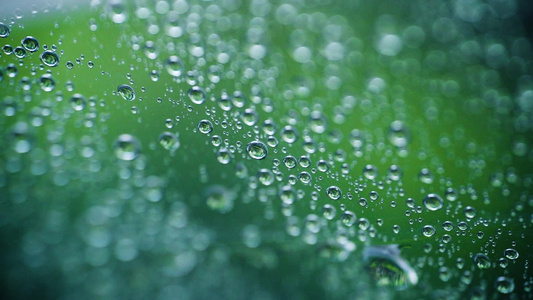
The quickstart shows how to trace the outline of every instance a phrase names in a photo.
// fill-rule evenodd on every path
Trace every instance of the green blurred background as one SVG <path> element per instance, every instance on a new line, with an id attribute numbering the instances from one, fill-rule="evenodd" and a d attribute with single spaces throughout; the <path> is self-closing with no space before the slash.
<path id="1" fill-rule="evenodd" d="M 72 3 L 61 6 L 41 3 L 2 13 L 3 23 L 10 28 L 10 35 L 1 39 L 1 96 L 0 195 L 1 290 L 6 299 L 46 298 L 57 299 L 339 299 L 467 299 L 532 298 L 530 269 L 532 212 L 531 139 L 533 103 L 532 54 L 527 21 L 531 6 L 525 1 L 332 1 L 178 1 L 151 1 Z M 117 153 L 117 139 L 125 133 L 135 137 L 138 157 L 123 161 Z M 3 46 L 19 47 L 26 36 L 36 37 L 41 48 L 20 58 Z M 266 159 L 255 160 L 247 153 L 247 144 L 256 140 L 268 145 Z M 167 58 L 175 55 L 182 61 L 181 76 L 173 77 L 167 70 Z M 422 200 L 431 192 L 443 198 L 442 208 L 430 211 Z M 39 57 L 47 48 L 59 55 L 57 67 L 46 67 Z M 288 168 L 284 162 L 287 156 L 310 158 L 311 165 Z M 127 101 L 116 90 L 123 84 L 135 90 L 135 100 Z M 197 105 L 189 95 L 192 86 L 205 92 L 203 103 Z M 343 197 L 333 201 L 326 192 L 329 186 L 339 186 Z M 200 120 L 209 120 L 214 128 L 207 135 L 198 130 Z M 289 142 L 283 129 L 289 125 L 298 132 L 296 142 Z M 165 131 L 175 137 L 174 147 L 160 141 Z M 490 259 L 488 266 L 473 260 L 478 252 Z M 54 79 L 54 89 L 41 86 L 43 76 Z M 220 103 L 225 93 L 233 104 L 227 112 Z M 417 282 L 406 280 L 407 269 L 417 274 Z M 424 225 L 436 230 L 429 238 L 422 233 Z M 454 223 L 451 232 L 442 228 L 445 220 Z M 275 123 L 275 132 L 270 132 L 264 121 Z M 311 176 L 310 182 L 301 181 L 303 171 Z M 273 177 L 271 182 L 258 175 L 260 171 Z M 244 94 L 245 104 L 240 107 L 238 94 Z M 220 163 L 226 150 L 230 162 Z"/>

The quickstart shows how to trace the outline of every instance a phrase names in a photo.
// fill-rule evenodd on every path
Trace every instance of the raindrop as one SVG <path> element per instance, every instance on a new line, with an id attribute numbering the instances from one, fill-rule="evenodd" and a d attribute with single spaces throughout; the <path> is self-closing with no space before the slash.
<path id="1" fill-rule="evenodd" d="M 70 101 L 71 105 L 76 111 L 80 111 L 84 109 L 86 105 L 86 101 L 84 97 L 80 94 L 75 94 L 71 97 Z"/>
<path id="2" fill-rule="evenodd" d="M 174 151 L 179 148 L 180 144 L 178 139 L 176 135 L 172 133 L 168 132 L 163 132 L 159 137 L 159 142 L 162 147 L 170 151 Z"/>
<path id="3" fill-rule="evenodd" d="M 356 217 L 354 213 L 350 211 L 346 211 L 342 214 L 341 219 L 342 223 L 346 226 L 350 227 L 355 223 L 356 219 Z"/>
<path id="4" fill-rule="evenodd" d="M 479 269 L 485 269 L 490 268 L 491 264 L 489 258 L 485 255 L 481 253 L 478 253 L 473 256 L 473 258 L 474 262 Z"/>
<path id="5" fill-rule="evenodd" d="M 223 164 L 227 164 L 231 161 L 231 157 L 229 152 L 227 149 L 223 148 L 218 151 L 216 156 L 218 161 Z"/>
<path id="6" fill-rule="evenodd" d="M 13 53 L 13 49 L 11 45 L 5 45 L 2 47 L 2 51 L 7 55 L 11 55 Z"/>
<path id="7" fill-rule="evenodd" d="M 408 135 L 407 130 L 405 124 L 401 121 L 395 120 L 397 121 L 392 122 L 389 129 L 388 134 L 388 138 L 391 143 L 395 146 L 399 148 L 403 148 L 407 146 L 408 142 Z"/>
<path id="8" fill-rule="evenodd" d="M 291 169 L 296 167 L 297 163 L 296 158 L 295 158 L 292 156 L 286 156 L 283 160 L 284 165 L 288 168 Z"/>
<path id="9" fill-rule="evenodd" d="M 449 231 L 453 230 L 454 226 L 454 224 L 453 223 L 449 221 L 445 221 L 444 223 L 443 221 L 442 227 L 445 231 Z"/>
<path id="10" fill-rule="evenodd" d="M 16 47 L 13 52 L 16 57 L 19 58 L 24 58 L 26 55 L 26 50 L 23 49 L 25 48 L 20 47 Z"/>
<path id="11" fill-rule="evenodd" d="M 429 237 L 433 236 L 436 232 L 436 230 L 433 226 L 429 225 L 425 225 L 422 229 L 422 233 L 425 237 Z"/>
<path id="12" fill-rule="evenodd" d="M 31 36 L 27 36 L 21 42 L 23 47 L 27 50 L 31 52 L 34 52 L 38 50 L 39 48 L 39 43 L 37 39 Z"/>
<path id="13" fill-rule="evenodd" d="M 329 204 L 325 204 L 322 209 L 322 213 L 325 219 L 326 218 L 327 220 L 331 220 L 335 217 L 336 213 L 336 208 Z"/>
<path id="14" fill-rule="evenodd" d="M 255 159 L 259 160 L 264 159 L 267 155 L 268 151 L 266 145 L 263 143 L 259 141 L 252 141 L 247 145 L 246 149 L 249 156 Z"/>
<path id="15" fill-rule="evenodd" d="M 121 134 L 117 139 L 114 144 L 114 151 L 116 156 L 121 160 L 130 161 L 135 159 L 139 156 L 140 152 L 140 144 L 138 140 L 133 136 L 129 134 Z"/>
<path id="16" fill-rule="evenodd" d="M 232 210 L 235 197 L 235 193 L 226 189 L 225 187 L 217 185 L 209 187 L 206 191 L 206 203 L 209 208 L 213 210 L 217 211 L 221 213 L 226 213 Z"/>
<path id="17" fill-rule="evenodd" d="M 497 291 L 503 294 L 508 294 L 514 291 L 514 287 L 515 287 L 513 279 L 502 276 L 501 276 L 496 279 L 495 285 L 495 289 L 496 287 Z"/>
<path id="18" fill-rule="evenodd" d="M 441 209 L 443 206 L 443 200 L 439 195 L 431 193 L 432 194 L 428 194 L 423 200 L 423 203 L 426 208 L 431 211 L 435 211 Z"/>
<path id="19" fill-rule="evenodd" d="M 329 198 L 333 200 L 337 200 L 341 197 L 342 193 L 339 187 L 335 186 L 331 186 L 326 189 L 326 193 L 329 197 Z"/>
<path id="20" fill-rule="evenodd" d="M 260 169 L 257 176 L 258 179 L 263 185 L 267 186 L 271 185 L 274 181 L 274 177 L 273 172 L 267 169 Z"/>
<path id="21" fill-rule="evenodd" d="M 117 90 L 120 96 L 122 96 L 122 98 L 128 101 L 132 101 L 134 100 L 136 96 L 134 91 L 132 87 L 128 85 L 123 84 L 118 87 Z"/>
<path id="22" fill-rule="evenodd" d="M 33 146 L 33 139 L 29 132 L 30 128 L 28 124 L 23 122 L 19 122 L 14 125 L 10 131 L 9 135 L 9 139 L 12 149 L 16 152 L 21 154 L 23 153 L 27 153 L 32 150 Z"/>
<path id="23" fill-rule="evenodd" d="M 1 38 L 5 38 L 9 36 L 10 34 L 10 30 L 8 26 L 3 23 L 0 23 L 0 36 Z"/>
<path id="24" fill-rule="evenodd" d="M 39 85 L 43 91 L 48 92 L 52 91 L 55 87 L 55 82 L 52 77 L 48 74 L 45 74 L 39 78 Z"/>
<path id="25" fill-rule="evenodd" d="M 370 180 L 374 180 L 377 177 L 378 171 L 377 167 L 376 167 L 372 165 L 366 165 L 363 169 L 363 176 L 368 179 Z"/>
<path id="26" fill-rule="evenodd" d="M 189 88 L 188 94 L 187 92 L 189 98 L 193 103 L 197 104 L 201 104 L 205 102 L 206 96 L 206 95 L 203 89 L 197 86 L 195 86 L 190 89 Z"/>
<path id="27" fill-rule="evenodd" d="M 509 259 L 514 260 L 518 258 L 519 257 L 519 253 L 515 249 L 509 248 L 504 251 L 504 256 Z"/>
<path id="28" fill-rule="evenodd" d="M 207 134 L 213 131 L 213 127 L 212 123 L 208 120 L 201 120 L 198 124 L 198 128 L 201 133 Z"/>
<path id="29" fill-rule="evenodd" d="M 418 276 L 413 268 L 409 264 L 408 262 L 401 257 L 399 247 L 396 243 L 392 245 L 382 246 L 368 246 L 364 249 L 363 256 L 366 263 L 366 268 L 378 286 L 391 286 L 398 290 L 403 290 L 410 286 L 415 286 L 418 282 Z"/>
<path id="30" fill-rule="evenodd" d="M 170 56 L 165 62 L 165 68 L 170 75 L 176 77 L 178 77 L 182 75 L 184 69 L 184 65 L 181 59 L 176 56 Z"/>
<path id="31" fill-rule="evenodd" d="M 54 52 L 50 50 L 47 50 L 40 54 L 40 59 L 44 65 L 48 66 L 49 67 L 56 67 L 59 63 L 59 59 L 58 55 Z M 69 66 L 69 62 L 67 62 L 67 66 L 70 70 L 73 66 L 72 62 L 70 62 L 70 68 Z"/>
<path id="32" fill-rule="evenodd" d="M 296 129 L 289 125 L 288 125 L 284 127 L 281 132 L 281 136 L 284 141 L 290 144 L 294 143 L 298 138 L 299 137 L 298 133 Z"/>

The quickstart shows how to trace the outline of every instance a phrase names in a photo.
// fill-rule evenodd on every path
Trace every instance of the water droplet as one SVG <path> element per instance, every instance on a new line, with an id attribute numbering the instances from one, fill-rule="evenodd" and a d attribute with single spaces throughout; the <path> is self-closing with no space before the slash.
<path id="1" fill-rule="evenodd" d="M 47 50 L 40 54 L 40 59 L 44 65 L 48 66 L 49 67 L 56 67 L 59 63 L 59 59 L 58 55 L 54 52 L 50 50 Z M 70 68 L 68 62 L 67 61 L 67 66 L 70 70 L 73 66 L 72 62 L 70 62 L 71 66 Z"/>
<path id="2" fill-rule="evenodd" d="M 263 159 L 267 156 L 268 152 L 267 148 L 265 144 L 259 141 L 252 141 L 247 145 L 246 150 L 250 157 L 259 160 Z"/>
<path id="3" fill-rule="evenodd" d="M 140 152 L 140 144 L 138 140 L 133 136 L 129 134 L 121 134 L 117 139 L 114 144 L 114 151 L 116 156 L 121 160 L 130 161 L 135 159 L 139 156 Z"/>
<path id="4" fill-rule="evenodd" d="M 13 49 L 11 45 L 5 45 L 2 47 L 2 51 L 7 55 L 11 55 L 13 53 Z"/>
<path id="5" fill-rule="evenodd" d="M 271 185 L 274 181 L 274 177 L 273 172 L 267 169 L 260 169 L 258 172 L 257 179 L 258 177 L 259 182 L 266 186 L 267 186 Z"/>
<path id="6" fill-rule="evenodd" d="M 0 36 L 1 38 L 5 38 L 9 36 L 10 34 L 10 30 L 8 26 L 3 23 L 0 23 Z"/>
<path id="7" fill-rule="evenodd" d="M 306 168 L 308 168 L 311 164 L 311 160 L 306 156 L 301 156 L 299 159 L 299 163 L 301 167 Z"/>
<path id="8" fill-rule="evenodd" d="M 304 171 L 299 174 L 299 178 L 301 182 L 306 184 L 310 182 L 312 177 L 311 176 L 308 172 L 307 172 Z"/>
<path id="9" fill-rule="evenodd" d="M 388 178 L 389 178 L 394 181 L 397 181 L 401 179 L 402 175 L 402 170 L 396 165 L 391 165 L 388 171 Z"/>
<path id="10" fill-rule="evenodd" d="M 467 218 L 470 219 L 474 218 L 476 214 L 476 212 L 475 208 L 471 207 L 472 206 L 468 206 L 464 209 L 464 213 Z"/>
<path id="11" fill-rule="evenodd" d="M 180 144 L 178 139 L 176 135 L 172 133 L 168 132 L 163 132 L 159 137 L 159 142 L 163 148 L 164 148 L 170 151 L 174 151 L 179 148 Z"/>
<path id="12" fill-rule="evenodd" d="M 447 188 L 445 192 L 445 198 L 449 201 L 453 201 L 457 200 L 458 196 L 458 192 L 454 189 L 450 187 L 451 188 Z"/>
<path id="13" fill-rule="evenodd" d="M 23 153 L 27 153 L 32 150 L 34 141 L 32 136 L 29 134 L 30 128 L 28 124 L 24 122 L 17 122 L 11 129 L 8 138 L 12 149 L 16 152 L 21 154 Z"/>
<path id="14" fill-rule="evenodd" d="M 291 187 L 289 186 L 284 186 L 281 190 L 280 194 L 280 198 L 284 204 L 290 205 L 293 204 L 296 198 L 295 194 Z"/>
<path id="15" fill-rule="evenodd" d="M 378 171 L 377 167 L 376 167 L 372 165 L 366 165 L 363 169 L 363 176 L 368 179 L 370 180 L 374 180 L 377 177 Z"/>
<path id="16" fill-rule="evenodd" d="M 334 219 L 334 218 L 336 214 L 336 208 L 329 204 L 325 204 L 322 209 L 322 213 L 325 219 L 330 220 Z"/>
<path id="17" fill-rule="evenodd" d="M 233 96 L 231 99 L 234 106 L 238 108 L 241 108 L 245 106 L 247 100 L 245 94 L 239 91 L 235 91 L 237 92 L 234 92 Z"/>
<path id="18" fill-rule="evenodd" d="M 11 78 L 15 77 L 18 73 L 18 69 L 14 64 L 10 63 L 10 65 L 9 63 L 5 69 L 5 72 L 7 76 Z"/>
<path id="19" fill-rule="evenodd" d="M 399 148 L 403 148 L 407 146 L 408 142 L 408 135 L 406 127 L 402 121 L 395 120 L 397 121 L 392 122 L 389 129 L 388 134 L 388 138 L 391 143 L 395 146 Z"/>
<path id="20" fill-rule="evenodd" d="M 433 183 L 433 177 L 432 173 L 426 168 L 423 168 L 418 175 L 419 179 L 422 183 L 429 184 Z"/>
<path id="21" fill-rule="evenodd" d="M 76 111 L 80 111 L 84 109 L 86 105 L 86 101 L 84 97 L 80 94 L 75 94 L 71 97 L 70 101 L 71 105 Z"/>
<path id="22" fill-rule="evenodd" d="M 292 156 L 286 156 L 283 160 L 284 165 L 288 168 L 291 169 L 296 167 L 297 163 L 296 158 L 295 158 Z"/>
<path id="23" fill-rule="evenodd" d="M 519 257 L 519 253 L 515 249 L 509 248 L 504 251 L 504 256 L 509 259 L 514 260 L 518 258 Z"/>
<path id="24" fill-rule="evenodd" d="M 473 256 L 473 260 L 476 265 L 479 269 L 485 269 L 490 268 L 491 264 L 489 258 L 485 255 L 481 253 L 478 253 Z"/>
<path id="25" fill-rule="evenodd" d="M 356 219 L 356 217 L 354 213 L 350 211 L 346 211 L 342 214 L 341 219 L 342 223 L 346 226 L 350 227 L 355 223 Z"/>
<path id="26" fill-rule="evenodd" d="M 122 96 L 122 98 L 128 101 L 133 101 L 136 97 L 135 92 L 131 86 L 123 84 L 123 85 L 118 86 L 117 90 L 120 96 Z"/>
<path id="27" fill-rule="evenodd" d="M 27 36 L 21 42 L 23 47 L 27 50 L 31 52 L 34 52 L 38 50 L 39 48 L 39 43 L 37 39 L 31 36 Z"/>
<path id="28" fill-rule="evenodd" d="M 232 109 L 233 105 L 233 104 L 229 96 L 225 93 L 223 93 L 218 102 L 220 108 L 224 111 L 228 111 Z"/>
<path id="29" fill-rule="evenodd" d="M 209 187 L 206 191 L 206 203 L 209 208 L 213 210 L 217 211 L 221 213 L 226 213 L 232 210 L 235 197 L 236 196 L 234 192 L 228 190 L 222 186 L 217 185 Z"/>
<path id="30" fill-rule="evenodd" d="M 252 126 L 256 124 L 258 120 L 258 115 L 256 111 L 252 109 L 245 109 L 245 110 L 241 115 L 241 119 L 245 125 Z"/>
<path id="31" fill-rule="evenodd" d="M 329 164 L 324 160 L 319 160 L 317 163 L 317 169 L 321 172 L 327 172 L 329 169 Z"/>
<path id="32" fill-rule="evenodd" d="M 296 129 L 289 125 L 288 125 L 284 127 L 281 132 L 281 136 L 284 141 L 290 144 L 294 143 L 298 138 L 299 137 L 298 133 Z"/>
<path id="33" fill-rule="evenodd" d="M 206 95 L 203 89 L 197 86 L 193 86 L 195 87 L 190 88 L 188 92 L 188 96 L 191 101 L 196 104 L 201 104 L 205 102 L 206 96 Z"/>
<path id="34" fill-rule="evenodd" d="M 165 62 L 165 68 L 170 75 L 176 77 L 178 77 L 182 75 L 184 69 L 184 65 L 182 60 L 176 56 L 170 56 Z"/>
<path id="35" fill-rule="evenodd" d="M 52 91 L 55 87 L 55 82 L 51 76 L 52 75 L 46 74 L 45 74 L 39 78 L 39 85 L 43 91 L 48 92 Z"/>
<path id="36" fill-rule="evenodd" d="M 400 251 L 398 245 L 394 244 L 393 245 L 381 246 L 369 246 L 364 249 L 363 256 L 367 266 L 366 269 L 375 280 L 378 286 L 391 286 L 398 290 L 403 290 L 410 286 L 415 286 L 418 282 L 418 276 L 413 268 L 409 264 L 409 263 L 400 256 Z"/>
<path id="37" fill-rule="evenodd" d="M 429 225 L 425 225 L 422 229 L 422 233 L 425 237 L 429 237 L 433 236 L 436 232 L 436 230 L 433 226 Z"/>
<path id="38" fill-rule="evenodd" d="M 210 133 L 213 129 L 213 127 L 212 123 L 208 120 L 201 120 L 198 124 L 198 128 L 200 132 L 206 134 Z"/>
<path id="39" fill-rule="evenodd" d="M 435 211 L 441 209 L 443 206 L 443 200 L 439 195 L 431 193 L 432 194 L 429 194 L 424 198 L 423 203 L 426 208 L 431 211 Z"/>
<path id="40" fill-rule="evenodd" d="M 20 47 L 16 47 L 13 52 L 16 57 L 19 58 L 24 58 L 26 55 L 26 50 L 24 48 Z"/>
<path id="41" fill-rule="evenodd" d="M 331 186 L 326 189 L 326 194 L 333 200 L 337 200 L 341 197 L 342 193 L 339 187 L 335 186 Z"/>
<path id="42" fill-rule="evenodd" d="M 514 283 L 513 279 L 502 276 L 501 276 L 496 279 L 495 285 L 495 289 L 496 287 L 497 291 L 503 294 L 508 294 L 514 291 L 515 286 Z"/>
<path id="43" fill-rule="evenodd" d="M 468 225 L 466 222 L 462 221 L 457 224 L 458 229 L 459 229 L 463 231 L 467 230 L 469 226 Z"/>
<path id="44" fill-rule="evenodd" d="M 216 156 L 218 161 L 223 164 L 227 164 L 231 161 L 231 157 L 229 152 L 227 149 L 223 148 L 218 151 Z"/>
<path id="45" fill-rule="evenodd" d="M 454 224 L 453 223 L 449 221 L 445 221 L 444 223 L 443 221 L 442 227 L 445 231 L 449 231 L 453 230 L 454 226 Z"/>

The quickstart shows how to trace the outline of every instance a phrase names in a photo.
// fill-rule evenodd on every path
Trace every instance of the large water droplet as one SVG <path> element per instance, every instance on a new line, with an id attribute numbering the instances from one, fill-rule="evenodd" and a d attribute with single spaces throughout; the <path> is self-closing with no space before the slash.
<path id="1" fill-rule="evenodd" d="M 41 53 L 40 58 L 40 59 L 44 65 L 51 67 L 56 67 L 59 63 L 59 59 L 58 55 L 54 52 L 50 50 L 48 50 Z"/>
<path id="2" fill-rule="evenodd" d="M 8 26 L 3 23 L 0 23 L 0 36 L 1 38 L 5 38 L 9 36 L 10 34 L 10 30 Z"/>
<path id="3" fill-rule="evenodd" d="M 162 146 L 164 148 L 171 151 L 174 151 L 179 148 L 180 144 L 178 139 L 176 135 L 172 133 L 168 132 L 163 132 L 159 137 L 159 142 Z"/>
<path id="4" fill-rule="evenodd" d="M 210 133 L 213 129 L 213 127 L 212 123 L 208 120 L 201 120 L 198 124 L 198 130 L 202 133 L 206 134 Z"/>
<path id="5" fill-rule="evenodd" d="M 122 96 L 122 98 L 128 101 L 133 101 L 136 97 L 135 92 L 131 86 L 123 84 L 118 87 L 117 90 L 120 96 Z"/>
<path id="6" fill-rule="evenodd" d="M 31 52 L 34 52 L 38 50 L 39 48 L 39 43 L 37 39 L 31 36 L 27 36 L 21 42 L 23 47 L 27 50 Z"/>
<path id="7" fill-rule="evenodd" d="M 255 159 L 259 160 L 263 159 L 267 156 L 268 152 L 267 148 L 265 144 L 259 141 L 252 141 L 247 145 L 246 149 L 249 156 Z"/>
<path id="8" fill-rule="evenodd" d="M 129 161 L 136 159 L 140 153 L 140 144 L 138 140 L 133 136 L 129 134 L 122 134 L 116 139 L 114 146 L 114 150 L 115 154 L 119 159 Z"/>
<path id="9" fill-rule="evenodd" d="M 429 194 L 423 199 L 423 203 L 426 208 L 431 211 L 435 211 L 441 209 L 443 206 L 443 200 L 439 195 L 432 193 L 430 194 Z"/>
<path id="10" fill-rule="evenodd" d="M 206 96 L 206 95 L 203 89 L 197 86 L 195 86 L 188 90 L 188 96 L 191 101 L 196 104 L 201 104 L 205 102 Z"/>
<path id="11" fill-rule="evenodd" d="M 370 274 L 376 281 L 377 285 L 382 286 L 391 286 L 398 290 L 403 290 L 410 286 L 415 286 L 418 282 L 418 276 L 409 263 L 400 256 L 400 251 L 398 245 L 394 244 L 393 245 L 381 246 L 371 246 L 364 248 L 363 257 L 366 262 L 367 268 Z"/>
<path id="12" fill-rule="evenodd" d="M 335 186 L 331 186 L 326 189 L 326 193 L 330 199 L 331 198 L 333 200 L 337 200 L 341 197 L 342 193 L 339 187 Z"/>
<path id="13" fill-rule="evenodd" d="M 184 69 L 184 65 L 182 60 L 176 56 L 170 56 L 165 62 L 165 68 L 169 74 L 175 77 L 178 77 L 182 75 Z"/>
<path id="14" fill-rule="evenodd" d="M 483 269 L 485 269 L 490 268 L 491 264 L 491 263 L 488 257 L 485 255 L 481 253 L 478 253 L 473 256 L 473 258 L 474 262 L 478 268 Z"/>
<path id="15" fill-rule="evenodd" d="M 495 287 L 497 291 L 503 294 L 508 294 L 514 291 L 515 286 L 514 283 L 513 279 L 507 277 L 501 276 L 496 279 L 495 283 Z"/>

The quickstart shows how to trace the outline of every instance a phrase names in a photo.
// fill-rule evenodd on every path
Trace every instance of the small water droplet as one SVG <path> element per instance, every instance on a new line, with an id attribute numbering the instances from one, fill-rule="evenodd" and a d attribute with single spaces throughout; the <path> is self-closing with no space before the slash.
<path id="1" fill-rule="evenodd" d="M 120 96 L 122 96 L 122 98 L 128 101 L 133 101 L 136 97 L 134 89 L 131 86 L 123 84 L 123 85 L 118 86 L 117 90 Z"/>

